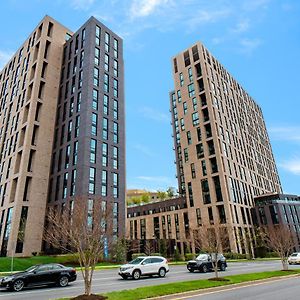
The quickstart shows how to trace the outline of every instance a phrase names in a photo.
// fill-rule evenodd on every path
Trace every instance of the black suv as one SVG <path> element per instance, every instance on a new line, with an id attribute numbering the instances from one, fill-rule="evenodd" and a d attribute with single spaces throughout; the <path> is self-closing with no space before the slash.
<path id="1" fill-rule="evenodd" d="M 208 254 L 201 254 L 195 259 L 197 260 L 192 260 L 188 261 L 187 265 L 187 269 L 191 272 L 193 272 L 196 270 L 206 273 L 207 272 L 213 270 L 214 266 L 213 265 L 213 261 L 210 255 Z M 218 267 L 221 271 L 225 271 L 227 267 L 227 264 L 226 259 L 222 254 L 218 254 L 217 257 L 217 263 Z M 213 257 L 215 256 L 214 254 Z"/>
<path id="2" fill-rule="evenodd" d="M 45 264 L 43 265 L 39 265 L 33 266 L 29 268 L 23 272 L 19 272 L 5 277 L 0 280 L 0 286 L 5 287 L 16 292 L 21 291 L 24 287 L 31 286 L 36 286 L 52 284 L 56 284 L 59 286 L 63 287 L 67 286 L 69 282 L 75 281 L 77 276 L 75 268 L 66 267 L 62 265 L 58 264 Z"/>

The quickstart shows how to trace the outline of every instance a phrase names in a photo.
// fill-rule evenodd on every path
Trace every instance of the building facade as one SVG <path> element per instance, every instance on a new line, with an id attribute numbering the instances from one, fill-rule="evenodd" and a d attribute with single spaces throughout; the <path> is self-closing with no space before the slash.
<path id="1" fill-rule="evenodd" d="M 294 195 L 282 194 L 274 193 L 272 194 L 268 194 L 255 197 L 255 206 L 252 210 L 253 220 L 255 225 L 260 226 L 281 226 L 283 225 L 288 226 L 293 236 L 295 244 L 295 251 L 300 251 L 300 196 Z"/>
<path id="2" fill-rule="evenodd" d="M 77 197 L 86 199 L 89 210 L 93 210 L 95 200 L 101 203 L 102 208 L 109 203 L 114 215 L 112 222 L 115 236 L 124 234 L 125 214 L 125 182 L 124 101 L 122 40 L 92 16 L 75 34 L 51 18 L 46 16 L 0 73 L 0 189 L 0 248 L 2 256 L 11 255 L 27 256 L 35 252 L 41 251 L 44 225 L 47 206 L 64 207 L 65 203 L 72 206 Z"/>
<path id="3" fill-rule="evenodd" d="M 172 59 L 175 90 L 170 93 L 170 99 L 178 181 L 180 193 L 186 196 L 190 227 L 195 230 L 198 226 L 198 219 L 201 218 L 203 224 L 219 224 L 228 228 L 231 251 L 241 253 L 250 252 L 244 241 L 252 234 L 253 224 L 250 212 L 254 204 L 254 196 L 271 192 L 281 193 L 281 186 L 261 109 L 242 87 L 199 41 Z"/>

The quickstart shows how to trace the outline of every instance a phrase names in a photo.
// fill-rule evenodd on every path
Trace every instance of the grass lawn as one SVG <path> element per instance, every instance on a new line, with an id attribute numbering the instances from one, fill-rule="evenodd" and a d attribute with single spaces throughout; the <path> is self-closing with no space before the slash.
<path id="1" fill-rule="evenodd" d="M 24 258 L 14 258 L 14 264 L 13 271 L 22 271 L 28 268 L 33 265 L 39 264 L 52 263 L 60 263 L 68 266 L 77 267 L 78 263 L 74 255 L 67 254 L 69 255 L 45 256 L 35 256 Z M 11 268 L 11 257 L 0 257 L 0 272 L 10 272 Z M 118 268 L 119 264 L 112 263 L 106 262 L 102 262 L 97 264 L 96 269 L 101 269 Z M 278 258 L 267 258 L 263 259 L 257 258 L 259 259 L 251 260 L 242 259 L 232 260 L 226 260 L 229 262 L 259 261 L 264 260 L 272 260 Z M 170 262 L 169 265 L 184 265 L 187 263 L 184 261 L 180 261 L 176 262 Z"/>
<path id="2" fill-rule="evenodd" d="M 224 277 L 230 281 L 213 281 L 204 279 L 202 280 L 198 280 L 182 282 L 171 283 L 147 287 L 144 287 L 116 292 L 112 292 L 105 294 L 109 300 L 137 300 L 154 297 L 196 290 L 227 285 L 258 280 L 276 277 L 296 274 L 300 274 L 300 270 L 282 271 L 273 271 L 256 273 L 244 274 L 228 276 Z"/>
<path id="3" fill-rule="evenodd" d="M 60 263 L 68 266 L 72 266 L 74 267 L 78 266 L 78 263 L 76 259 L 77 258 L 72 255 L 59 255 L 55 256 L 36 256 L 25 258 L 14 258 L 14 265 L 13 270 L 16 271 L 22 271 L 28 268 L 33 265 L 39 264 L 52 263 Z M 0 272 L 10 272 L 11 268 L 11 258 L 9 257 L 0 257 Z M 102 262 L 97 264 L 97 269 L 114 267 L 118 267 L 120 265 L 106 262 Z"/>

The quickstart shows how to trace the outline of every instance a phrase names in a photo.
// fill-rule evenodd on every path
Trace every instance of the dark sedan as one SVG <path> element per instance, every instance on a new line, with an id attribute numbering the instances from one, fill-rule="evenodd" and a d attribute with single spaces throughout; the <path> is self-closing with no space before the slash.
<path id="1" fill-rule="evenodd" d="M 60 264 L 45 264 L 43 265 L 39 265 L 33 266 L 29 268 L 23 272 L 19 272 L 5 277 L 0 280 L 0 286 L 17 292 L 22 290 L 24 287 L 46 285 L 55 284 L 61 287 L 67 286 L 69 282 L 75 281 L 77 277 L 76 271 L 74 268 L 66 267 Z"/>

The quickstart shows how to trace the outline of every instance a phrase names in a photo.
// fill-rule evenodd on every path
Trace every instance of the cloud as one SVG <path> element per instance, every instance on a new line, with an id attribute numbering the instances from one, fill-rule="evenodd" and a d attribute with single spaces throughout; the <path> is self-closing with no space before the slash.
<path id="1" fill-rule="evenodd" d="M 141 144 L 137 144 L 133 145 L 133 147 L 134 149 L 139 151 L 141 153 L 149 157 L 153 157 L 155 156 L 154 152 L 153 152 L 147 147 Z"/>
<path id="2" fill-rule="evenodd" d="M 280 167 L 289 172 L 295 175 L 300 175 L 300 158 L 298 157 L 296 157 L 289 160 L 287 160 L 281 163 L 279 163 L 279 167 Z"/>
<path id="3" fill-rule="evenodd" d="M 79 10 L 87 10 L 94 4 L 95 0 L 71 0 L 71 5 L 74 9 Z"/>
<path id="4" fill-rule="evenodd" d="M 199 10 L 193 14 L 193 15 L 187 22 L 188 25 L 190 29 L 195 29 L 200 25 L 218 22 L 219 21 L 227 17 L 231 14 L 231 10 L 228 8 L 224 9 L 220 9 L 220 10 L 213 9 L 209 10 L 207 9 L 203 9 Z"/>
<path id="5" fill-rule="evenodd" d="M 6 51 L 0 50 L 0 70 L 6 65 L 11 58 L 13 54 L 13 52 L 11 51 Z"/>
<path id="6" fill-rule="evenodd" d="M 171 116 L 168 114 L 154 109 L 150 107 L 145 107 L 147 106 L 139 108 L 139 111 L 144 117 L 158 122 L 162 122 L 167 123 L 171 121 Z"/>
<path id="7" fill-rule="evenodd" d="M 130 17 L 134 19 L 135 18 L 147 17 L 153 13 L 159 8 L 166 5 L 170 4 L 172 2 L 169 0 L 133 0 L 130 9 Z"/>
<path id="8" fill-rule="evenodd" d="M 236 26 L 236 27 L 231 30 L 235 33 L 242 33 L 247 31 L 250 27 L 250 23 L 249 19 L 246 19 L 239 21 Z"/>
<path id="9" fill-rule="evenodd" d="M 242 5 L 244 10 L 248 11 L 252 11 L 260 9 L 264 9 L 268 8 L 268 4 L 272 1 L 270 0 L 245 0 Z"/>
<path id="10" fill-rule="evenodd" d="M 262 44 L 262 41 L 260 39 L 256 38 L 251 38 L 253 39 L 248 38 L 244 38 L 240 40 L 241 52 L 248 54 L 250 54 Z"/>
<path id="11" fill-rule="evenodd" d="M 291 141 L 300 142 L 300 127 L 294 126 L 281 126 L 277 127 L 271 127 L 269 130 L 270 135 L 273 140 L 282 141 Z"/>

